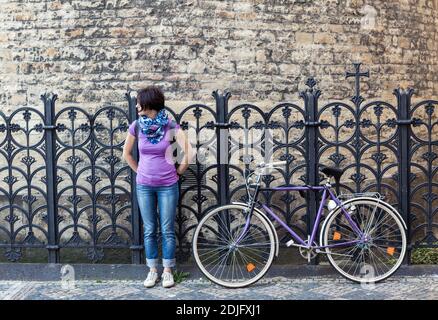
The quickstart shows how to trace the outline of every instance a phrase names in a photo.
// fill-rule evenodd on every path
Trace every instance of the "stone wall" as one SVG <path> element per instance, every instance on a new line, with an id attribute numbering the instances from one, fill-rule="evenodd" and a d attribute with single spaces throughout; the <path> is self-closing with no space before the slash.
<path id="1" fill-rule="evenodd" d="M 89 1 L 65 0 L 43 1 L 39 0 L 13 1 L 0 0 L 0 111 L 8 115 L 21 105 L 34 105 L 41 111 L 40 93 L 50 91 L 58 93 L 57 108 L 77 105 L 92 113 L 104 105 L 111 104 L 128 109 L 124 96 L 128 88 L 136 89 L 151 84 L 160 85 L 165 91 L 169 107 L 179 112 L 193 102 L 201 102 L 213 107 L 212 90 L 229 88 L 231 92 L 230 109 L 243 102 L 252 102 L 266 112 L 281 101 L 296 102 L 308 76 L 314 75 L 322 92 L 320 106 L 330 100 L 347 98 L 353 95 L 353 79 L 345 80 L 345 70 L 352 70 L 351 62 L 362 61 L 371 74 L 369 79 L 362 79 L 362 94 L 368 100 L 379 98 L 395 104 L 393 89 L 399 86 L 416 88 L 416 98 L 436 98 L 438 94 L 438 0 L 379 0 L 371 1 L 349 0 L 257 0 L 235 1 L 171 0 L 166 1 L 132 0 L 101 0 Z M 371 148 L 361 159 L 362 164 L 374 165 Z M 183 201 L 188 207 L 195 207 L 192 194 L 188 193 Z M 243 183 L 242 177 L 234 171 L 236 179 L 231 184 L 232 189 Z M 84 213 L 78 222 L 89 227 L 93 224 Z M 298 220 L 305 212 L 300 210 L 289 222 L 303 224 Z M 385 164 L 396 162 L 395 156 L 388 151 Z M 189 225 L 197 223 L 195 217 L 185 210 Z M 5 170 L 0 176 L 0 187 L 7 187 L 3 179 L 8 174 Z M 385 174 L 385 183 L 392 186 L 391 171 Z M 59 226 L 71 224 L 68 214 L 59 212 L 66 219 Z M 23 229 L 16 239 L 21 240 L 27 236 L 27 229 Z M 35 217 L 37 224 L 46 225 L 41 214 Z M 201 117 L 201 123 L 215 119 L 207 114 Z M 208 196 L 205 206 L 214 204 L 214 196 Z M 26 217 L 21 215 L 17 227 L 27 223 Z M 59 201 L 69 207 L 67 193 Z M 73 235 L 68 230 L 61 238 L 66 241 Z M 306 160 L 297 153 L 297 164 L 303 164 Z M 375 177 L 368 174 L 366 183 L 375 183 Z M 67 152 L 57 164 L 66 165 Z M 292 182 L 297 182 L 302 170 L 294 175 Z M 238 192 L 232 198 L 237 201 L 244 193 Z M 236 112 L 234 121 L 242 120 L 241 114 Z M 301 132 L 291 134 L 291 140 L 297 139 Z M 346 153 L 346 162 L 354 160 L 352 155 Z M 280 110 L 273 118 L 282 121 Z M 16 134 L 15 139 L 24 142 L 25 138 Z M 297 207 L 304 202 L 301 198 L 294 203 Z M 38 231 L 35 235 L 40 240 L 44 238 Z M 301 120 L 296 112 L 292 119 Z M 207 183 L 215 185 L 208 175 Z M 71 181 L 64 175 L 66 186 Z M 81 186 L 88 186 L 86 181 L 80 181 Z M 102 223 L 111 223 L 106 216 Z M 392 135 L 390 129 L 382 135 Z M 326 133 L 326 138 L 333 138 L 331 133 Z M 277 175 L 279 185 L 284 181 Z M 201 140 L 208 140 L 204 132 Z M 16 160 L 16 167 L 24 167 Z M 427 133 L 422 127 L 421 136 Z M 328 160 L 328 153 L 321 158 Z M 3 218 L 9 213 L 3 210 Z M 91 203 L 88 198 L 83 205 Z M 261 120 L 253 116 L 252 121 Z M 376 134 L 370 131 L 371 138 Z"/>
<path id="2" fill-rule="evenodd" d="M 98 0 L 10 1 L 0 0 L 0 107 L 7 112 L 22 104 L 40 105 L 39 95 L 42 91 L 53 90 L 60 95 L 58 105 L 76 103 L 92 109 L 103 104 L 121 102 L 128 87 L 137 88 L 153 83 L 163 86 L 170 105 L 177 109 L 191 101 L 211 101 L 211 90 L 230 88 L 233 94 L 232 101 L 261 101 L 268 106 L 273 102 L 297 100 L 297 92 L 310 74 L 318 79 L 325 98 L 343 98 L 352 94 L 352 79 L 345 80 L 344 73 L 352 61 L 362 61 L 371 72 L 371 78 L 365 81 L 363 87 L 367 97 L 392 98 L 392 89 L 399 85 L 416 87 L 419 97 L 437 96 L 438 91 L 437 40 L 438 0 L 380 0 L 374 1 L 352 0 L 272 0 L 218 1 L 184 0 L 153 1 L 145 0 Z"/>

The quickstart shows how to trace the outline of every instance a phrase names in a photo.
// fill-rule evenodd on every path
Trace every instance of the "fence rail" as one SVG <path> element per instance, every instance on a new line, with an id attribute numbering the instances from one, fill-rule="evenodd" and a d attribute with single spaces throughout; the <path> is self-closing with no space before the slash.
<path id="1" fill-rule="evenodd" d="M 346 168 L 344 179 L 336 188 L 337 192 L 380 192 L 400 211 L 408 226 L 410 249 L 421 247 L 438 247 L 438 113 L 436 100 L 425 100 L 412 105 L 413 89 L 395 89 L 394 104 L 383 101 L 366 102 L 360 92 L 361 77 L 369 77 L 369 73 L 360 71 L 361 64 L 354 64 L 354 72 L 347 72 L 346 77 L 355 79 L 355 92 L 350 101 L 335 101 L 319 106 L 321 93 L 312 77 L 306 82 L 307 88 L 299 94 L 303 104 L 281 103 L 266 111 L 252 104 L 241 104 L 229 109 L 230 92 L 214 91 L 215 109 L 203 104 L 190 105 L 177 114 L 167 109 L 182 128 L 196 136 L 197 162 L 191 165 L 180 182 L 180 201 L 177 213 L 178 260 L 188 260 L 192 233 L 199 219 L 212 208 L 229 202 L 247 200 L 242 177 L 254 162 L 269 157 L 287 161 L 286 168 L 263 177 L 263 184 L 267 187 L 301 183 L 318 184 L 320 178 L 318 168 L 320 164 Z M 143 262 L 142 230 L 135 189 L 135 175 L 122 159 L 122 148 L 129 124 L 136 119 L 136 97 L 128 91 L 125 106 L 106 106 L 91 114 L 78 107 L 56 107 L 57 95 L 43 94 L 44 113 L 29 107 L 21 107 L 8 116 L 0 111 L 0 247 L 8 261 L 20 261 L 24 251 L 46 250 L 48 262 L 63 262 L 63 252 L 69 249 L 84 249 L 86 257 L 93 262 L 104 261 L 106 251 L 112 249 L 129 249 L 131 263 Z M 311 229 L 318 202 L 318 194 L 309 193 L 304 200 L 292 192 L 262 195 L 295 231 L 304 235 Z M 279 229 L 281 242 L 289 240 Z M 271 141 L 266 140 L 268 130 L 273 133 Z M 265 148 L 268 141 L 273 148 Z M 258 147 L 259 153 L 254 153 L 254 147 Z M 139 158 L 136 149 L 133 157 Z"/>

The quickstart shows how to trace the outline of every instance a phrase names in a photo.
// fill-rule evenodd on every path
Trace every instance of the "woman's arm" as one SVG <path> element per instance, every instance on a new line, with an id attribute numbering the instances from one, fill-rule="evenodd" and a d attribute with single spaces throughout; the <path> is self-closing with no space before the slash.
<path id="1" fill-rule="evenodd" d="M 176 137 L 176 141 L 184 153 L 184 156 L 180 163 L 176 172 L 180 175 L 182 175 L 189 166 L 193 160 L 196 154 L 196 150 L 192 148 L 192 147 L 188 138 L 186 134 L 183 130 L 179 129 L 181 130 L 177 130 Z"/>
<path id="2" fill-rule="evenodd" d="M 136 138 L 128 132 L 123 149 L 122 157 L 124 158 L 133 171 L 137 172 L 138 163 L 137 162 L 133 157 L 131 153 L 135 143 Z"/>

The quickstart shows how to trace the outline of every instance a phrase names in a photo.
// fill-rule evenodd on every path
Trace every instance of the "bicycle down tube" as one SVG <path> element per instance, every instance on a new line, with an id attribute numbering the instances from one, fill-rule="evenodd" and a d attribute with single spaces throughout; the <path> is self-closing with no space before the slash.
<path id="1" fill-rule="evenodd" d="M 262 203 L 261 205 L 266 212 L 279 223 L 282 227 L 288 231 L 294 240 L 304 247 L 310 248 L 314 242 L 321 219 L 325 202 L 329 196 L 341 209 L 345 217 L 354 231 L 355 231 L 360 239 L 351 241 L 328 245 L 329 246 L 317 246 L 316 249 L 319 249 L 349 245 L 361 242 L 363 234 L 356 224 L 352 219 L 340 201 L 327 186 L 292 186 L 268 188 L 260 188 L 257 184 L 255 193 L 246 221 L 245 226 L 241 234 L 236 241 L 237 245 L 247 232 L 249 228 L 252 213 L 258 197 L 258 193 L 262 191 L 310 191 L 308 190 L 317 191 L 323 191 L 322 199 L 321 199 L 317 215 L 314 222 L 313 229 L 308 244 L 284 222 L 266 205 Z"/>

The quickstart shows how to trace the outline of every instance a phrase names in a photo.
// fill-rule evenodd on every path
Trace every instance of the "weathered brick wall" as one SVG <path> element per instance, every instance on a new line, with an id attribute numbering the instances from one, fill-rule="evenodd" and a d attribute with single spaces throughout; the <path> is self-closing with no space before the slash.
<path id="1" fill-rule="evenodd" d="M 365 81 L 366 96 L 390 98 L 393 87 L 412 85 L 422 97 L 436 95 L 438 91 L 437 40 L 438 0 L 382 0 L 372 1 L 350 0 L 255 0 L 233 1 L 171 0 L 165 1 L 129 0 L 104 0 L 86 1 L 68 0 L 40 1 L 10 1 L 0 0 L 0 106 L 10 112 L 17 104 L 40 104 L 39 95 L 44 90 L 55 90 L 59 95 L 61 103 L 77 103 L 92 108 L 103 103 L 122 101 L 127 87 L 136 88 L 153 83 L 161 85 L 165 89 L 170 105 L 181 106 L 188 101 L 211 101 L 211 90 L 218 88 L 232 88 L 234 102 L 243 100 L 271 102 L 297 100 L 297 92 L 308 75 L 316 75 L 326 98 L 340 98 L 351 95 L 352 81 L 344 79 L 344 72 L 352 61 L 362 60 L 371 70 L 371 79 Z M 367 4 L 376 9 L 375 26 L 364 25 L 364 17 L 371 17 Z"/>

